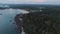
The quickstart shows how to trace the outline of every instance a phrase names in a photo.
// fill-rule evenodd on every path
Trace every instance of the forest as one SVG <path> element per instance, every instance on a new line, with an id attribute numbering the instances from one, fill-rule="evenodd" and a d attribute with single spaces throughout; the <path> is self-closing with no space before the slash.
<path id="1" fill-rule="evenodd" d="M 22 17 L 19 17 L 19 18 L 22 18 L 23 21 L 23 29 L 24 29 L 24 31 L 26 34 L 60 34 L 60 8 L 55 6 L 55 7 L 51 7 L 51 6 L 48 7 L 47 5 L 45 8 L 39 9 L 37 11 L 34 12 L 33 11 L 27 14 L 25 14 Z M 33 8 L 27 8 L 30 9 L 29 11 L 31 10 L 33 10 Z M 42 10 L 42 11 L 39 11 L 39 10 Z M 35 11 L 36 9 L 34 9 Z M 20 24 L 17 24 L 20 25 Z M 19 23 L 21 23 L 19 22 Z M 18 20 L 19 21 L 19 20 Z"/>

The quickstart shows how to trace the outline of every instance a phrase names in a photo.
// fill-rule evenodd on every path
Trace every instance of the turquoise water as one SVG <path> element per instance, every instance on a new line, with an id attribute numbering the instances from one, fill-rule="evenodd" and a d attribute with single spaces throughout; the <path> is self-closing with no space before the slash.
<path id="1" fill-rule="evenodd" d="M 6 9 L 4 10 L 0 10 L 0 34 L 19 34 L 19 32 L 17 28 L 16 24 L 14 24 L 14 17 L 18 14 L 22 13 L 22 10 L 18 9 Z"/>

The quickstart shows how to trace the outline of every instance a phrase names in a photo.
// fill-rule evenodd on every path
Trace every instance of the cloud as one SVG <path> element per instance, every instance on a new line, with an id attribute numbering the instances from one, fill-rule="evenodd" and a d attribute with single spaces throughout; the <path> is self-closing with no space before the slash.
<path id="1" fill-rule="evenodd" d="M 24 0 L 27 2 L 45 2 L 45 0 Z"/>
<path id="2" fill-rule="evenodd" d="M 25 3 L 34 3 L 41 2 L 39 3 L 47 1 L 45 0 L 0 0 L 0 3 L 14 3 L 12 4 L 16 3 L 18 4 Z"/>
<path id="3" fill-rule="evenodd" d="M 0 0 L 0 3 L 9 4 L 60 4 L 60 0 Z"/>
<path id="4" fill-rule="evenodd" d="M 44 3 L 47 4 L 60 4 L 60 0 L 48 0 Z"/>

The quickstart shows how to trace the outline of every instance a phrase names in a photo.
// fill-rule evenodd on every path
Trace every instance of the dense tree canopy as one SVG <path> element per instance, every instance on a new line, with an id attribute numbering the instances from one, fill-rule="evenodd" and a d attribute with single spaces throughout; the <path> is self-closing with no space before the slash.
<path id="1" fill-rule="evenodd" d="M 58 9 L 50 8 L 41 9 L 44 11 L 40 12 L 40 11 L 33 12 L 23 15 L 22 19 L 23 21 L 23 28 L 26 34 L 47 34 L 45 33 L 52 34 L 60 34 L 60 10 Z"/>

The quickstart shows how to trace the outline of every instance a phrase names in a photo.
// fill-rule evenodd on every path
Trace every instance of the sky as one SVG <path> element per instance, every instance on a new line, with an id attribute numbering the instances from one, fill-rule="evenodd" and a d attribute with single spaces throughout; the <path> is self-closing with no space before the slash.
<path id="1" fill-rule="evenodd" d="M 5 4 L 60 4 L 60 0 L 0 0 L 0 3 Z"/>

